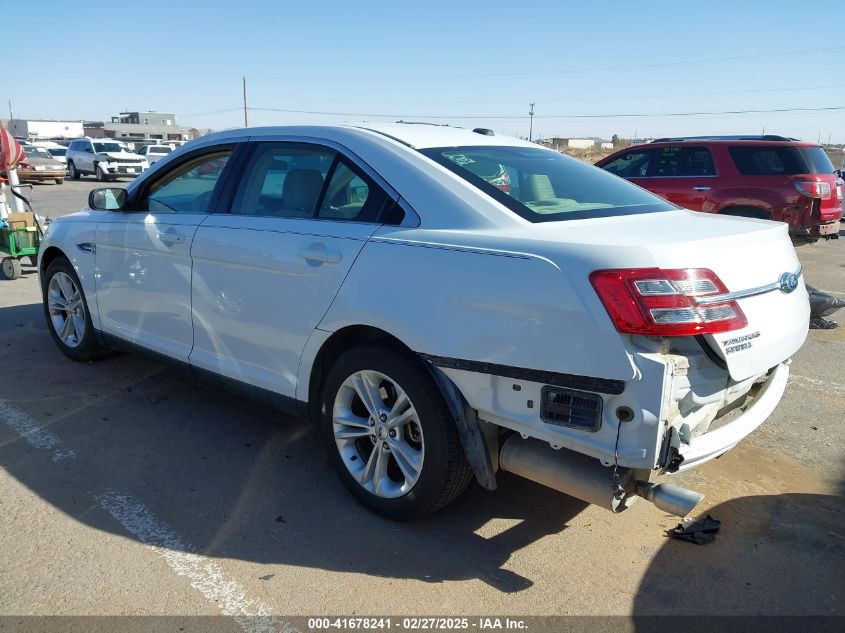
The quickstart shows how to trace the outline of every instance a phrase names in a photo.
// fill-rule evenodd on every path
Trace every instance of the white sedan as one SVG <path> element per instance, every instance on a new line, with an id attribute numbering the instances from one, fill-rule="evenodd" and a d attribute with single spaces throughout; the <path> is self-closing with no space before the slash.
<path id="1" fill-rule="evenodd" d="M 406 520 L 436 510 L 459 496 L 473 476 L 486 488 L 495 488 L 498 470 L 509 471 L 618 512 L 639 496 L 683 516 L 702 496 L 650 478 L 702 464 L 732 448 L 766 419 L 784 394 L 789 360 L 807 337 L 809 307 L 801 269 L 783 223 L 691 213 L 600 169 L 524 141 L 421 123 L 338 127 L 250 128 L 202 137 L 162 159 L 128 187 L 94 190 L 88 208 L 53 222 L 41 247 L 39 262 L 45 312 L 55 344 L 71 359 L 87 361 L 115 349 L 144 351 L 308 419 L 319 426 L 340 477 L 359 500 L 382 515 Z"/>

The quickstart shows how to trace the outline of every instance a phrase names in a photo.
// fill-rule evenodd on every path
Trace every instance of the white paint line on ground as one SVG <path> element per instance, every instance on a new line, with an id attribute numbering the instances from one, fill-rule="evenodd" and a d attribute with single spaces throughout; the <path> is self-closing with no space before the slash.
<path id="1" fill-rule="evenodd" d="M 228 578 L 217 563 L 197 553 L 197 548 L 187 543 L 169 526 L 156 518 L 144 504 L 129 495 L 113 491 L 108 491 L 95 497 L 100 505 L 128 531 L 163 558 L 173 571 L 179 576 L 187 578 L 192 586 L 210 602 L 218 606 L 224 615 L 232 616 L 242 629 L 248 633 L 280 632 L 289 633 L 296 631 L 295 627 L 271 615 L 271 609 L 259 601 L 247 598 L 245 588 L 235 580 Z"/>
<path id="2" fill-rule="evenodd" d="M 198 591 L 210 602 L 218 607 L 224 615 L 231 616 L 246 633 L 295 633 L 298 629 L 271 614 L 271 610 L 259 601 L 247 598 L 245 589 L 240 583 L 227 577 L 217 563 L 197 553 L 197 549 L 183 540 L 173 529 L 153 516 L 146 506 L 129 495 L 109 491 L 95 497 L 98 503 L 135 537 L 165 559 L 170 568 L 179 576 L 188 578 L 192 587 Z M 24 411 L 0 399 L 0 420 L 34 448 L 52 452 L 53 462 L 76 458 L 75 450 L 67 447 L 59 437 L 39 424 Z"/>
<path id="3" fill-rule="evenodd" d="M 77 457 L 74 450 L 66 447 L 60 438 L 47 429 L 37 423 L 34 419 L 21 409 L 0 400 L 0 420 L 21 436 L 27 443 L 36 448 L 53 452 L 52 459 L 56 462 Z"/>
<path id="4" fill-rule="evenodd" d="M 807 377 L 799 375 L 791 374 L 790 380 L 805 388 L 818 393 L 836 395 L 845 395 L 845 385 L 830 381 L 826 381 Z"/>

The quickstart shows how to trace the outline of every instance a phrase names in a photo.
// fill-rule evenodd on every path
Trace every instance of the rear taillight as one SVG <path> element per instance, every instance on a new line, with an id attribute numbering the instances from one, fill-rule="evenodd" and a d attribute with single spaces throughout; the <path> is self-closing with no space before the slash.
<path id="1" fill-rule="evenodd" d="M 793 183 L 798 192 L 803 195 L 812 198 L 817 198 L 826 200 L 831 198 L 831 185 L 827 182 L 805 181 L 797 181 Z"/>
<path id="2" fill-rule="evenodd" d="M 715 273 L 708 269 L 649 269 L 619 269 L 594 271 L 590 276 L 590 280 L 618 331 L 626 333 L 660 336 L 686 336 L 718 333 L 744 328 L 747 324 L 747 319 L 736 301 L 712 301 L 713 297 L 727 293 L 727 289 Z"/>

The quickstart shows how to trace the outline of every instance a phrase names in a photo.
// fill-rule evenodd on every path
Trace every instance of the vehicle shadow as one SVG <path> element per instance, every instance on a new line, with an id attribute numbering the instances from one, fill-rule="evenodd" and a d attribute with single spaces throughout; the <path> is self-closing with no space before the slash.
<path id="1" fill-rule="evenodd" d="M 416 522 L 398 523 L 380 519 L 357 504 L 330 469 L 317 428 L 223 391 L 197 384 L 190 378 L 137 356 L 117 355 L 92 363 L 73 363 L 60 354 L 48 336 L 40 304 L 0 309 L 0 344 L 5 378 L 0 382 L 0 405 L 12 406 L 59 439 L 75 457 L 56 461 L 50 452 L 34 447 L 0 420 L 0 467 L 57 509 L 96 529 L 135 538 L 95 500 L 109 494 L 131 495 L 185 539 L 186 547 L 210 556 L 434 582 L 476 578 L 503 592 L 519 592 L 534 582 L 505 568 L 514 552 L 563 529 L 587 504 L 515 477 L 501 477 L 499 490 L 490 493 L 473 484 L 468 493 L 446 510 Z"/>
<path id="2" fill-rule="evenodd" d="M 708 512 L 722 524 L 715 541 L 702 546 L 671 539 L 661 548 L 642 579 L 633 606 L 634 616 L 680 615 L 845 616 L 845 606 L 842 601 L 842 589 L 845 585 L 845 528 L 843 524 L 842 495 L 797 494 L 781 494 L 769 496 L 750 496 L 734 499 L 714 507 Z"/>

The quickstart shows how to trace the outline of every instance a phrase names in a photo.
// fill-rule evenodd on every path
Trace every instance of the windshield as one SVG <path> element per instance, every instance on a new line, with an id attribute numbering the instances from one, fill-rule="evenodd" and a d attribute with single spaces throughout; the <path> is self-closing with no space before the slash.
<path id="1" fill-rule="evenodd" d="M 32 158 L 51 159 L 51 155 L 44 149 L 36 147 L 24 147 L 24 150 L 28 158 Z"/>
<path id="2" fill-rule="evenodd" d="M 65 156 L 66 154 L 67 149 L 65 148 L 49 148 L 48 151 L 52 156 Z"/>
<path id="3" fill-rule="evenodd" d="M 539 148 L 500 146 L 423 149 L 422 153 L 450 170 L 529 221 L 540 222 L 667 211 L 677 208 L 663 199 L 600 169 L 554 151 Z"/>
<path id="4" fill-rule="evenodd" d="M 102 143 L 104 142 L 97 143 L 93 143 L 95 152 L 98 153 L 112 152 L 119 153 L 126 150 L 119 143 Z"/>

